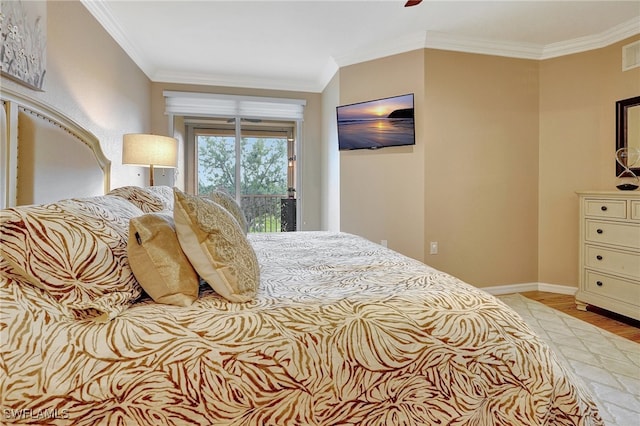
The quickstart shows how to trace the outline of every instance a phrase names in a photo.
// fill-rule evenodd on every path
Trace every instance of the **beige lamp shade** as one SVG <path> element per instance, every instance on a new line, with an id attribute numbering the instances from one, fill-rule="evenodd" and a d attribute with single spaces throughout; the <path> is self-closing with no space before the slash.
<path id="1" fill-rule="evenodd" d="M 172 168 L 177 167 L 178 147 L 177 139 L 169 137 L 149 134 L 125 134 L 123 137 L 123 143 L 122 164 L 136 165 L 150 167 L 150 185 L 153 186 L 153 167 Z"/>
<path id="2" fill-rule="evenodd" d="M 125 134 L 123 137 L 123 150 L 122 163 L 125 164 L 148 166 L 152 165 L 160 167 L 173 168 L 177 166 L 177 162 L 178 144 L 176 139 L 170 137 L 148 134 Z"/>

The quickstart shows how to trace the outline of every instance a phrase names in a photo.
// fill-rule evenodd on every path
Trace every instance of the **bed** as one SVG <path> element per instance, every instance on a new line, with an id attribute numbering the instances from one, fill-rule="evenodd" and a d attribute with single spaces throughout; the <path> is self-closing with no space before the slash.
<path id="1" fill-rule="evenodd" d="M 9 205 L 0 212 L 1 247 L 0 270 L 0 402 L 2 422 L 9 424 L 102 425 L 164 424 L 178 425 L 603 425 L 595 403 L 582 383 L 560 364 L 551 350 L 526 325 L 517 314 L 494 297 L 447 274 L 360 237 L 346 233 L 302 232 L 244 235 L 238 219 L 234 228 L 252 255 L 243 268 L 249 269 L 255 258 L 257 281 L 247 299 L 232 302 L 207 281 L 198 278 L 196 295 L 181 306 L 157 302 L 140 288 L 129 262 L 127 244 L 135 244 L 130 223 L 151 214 L 174 216 L 176 234 L 180 234 L 180 194 L 167 187 L 114 189 L 102 192 L 18 206 Z M 71 284 L 72 290 L 50 287 L 52 276 Z M 233 211 L 207 200 L 228 217 L 234 217 Z M 97 235 L 105 237 L 99 243 L 85 244 Z M 96 161 L 97 170 L 104 170 L 105 161 Z M 105 276 L 118 276 L 106 286 Z M 5 193 L 21 192 L 7 187 Z"/>

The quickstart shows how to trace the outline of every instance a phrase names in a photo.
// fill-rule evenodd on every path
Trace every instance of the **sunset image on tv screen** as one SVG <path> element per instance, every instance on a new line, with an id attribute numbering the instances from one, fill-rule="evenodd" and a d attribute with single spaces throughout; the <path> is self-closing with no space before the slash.
<path id="1" fill-rule="evenodd" d="M 340 150 L 366 149 L 373 149 L 391 146 L 410 145 L 415 144 L 414 116 L 414 109 L 413 94 L 399 96 L 337 107 L 338 131 L 339 146 Z"/>

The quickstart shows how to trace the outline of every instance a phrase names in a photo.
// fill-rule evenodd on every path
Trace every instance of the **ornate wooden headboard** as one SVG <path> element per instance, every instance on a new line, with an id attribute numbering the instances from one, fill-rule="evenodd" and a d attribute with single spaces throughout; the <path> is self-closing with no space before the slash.
<path id="1" fill-rule="evenodd" d="M 18 205 L 47 203 L 66 198 L 100 195 L 109 191 L 111 162 L 105 156 L 96 137 L 65 115 L 44 104 L 12 91 L 3 88 L 0 93 L 2 107 L 0 153 L 0 208 Z"/>

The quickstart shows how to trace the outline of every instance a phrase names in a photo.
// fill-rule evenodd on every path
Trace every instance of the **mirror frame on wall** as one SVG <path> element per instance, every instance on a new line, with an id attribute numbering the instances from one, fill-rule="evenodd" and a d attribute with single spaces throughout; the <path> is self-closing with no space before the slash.
<path id="1" fill-rule="evenodd" d="M 634 97 L 622 100 L 616 102 L 616 151 L 621 148 L 625 148 L 629 147 L 628 134 L 628 129 L 629 125 L 628 118 L 628 109 L 635 107 L 640 108 L 640 96 Z M 618 175 L 624 171 L 623 166 L 616 162 L 616 175 Z M 629 169 L 637 175 L 640 175 L 640 167 L 636 167 Z M 640 140 L 634 143 L 634 145 L 640 147 Z M 640 123 L 637 123 L 639 127 Z"/>

